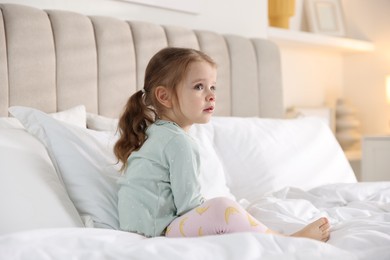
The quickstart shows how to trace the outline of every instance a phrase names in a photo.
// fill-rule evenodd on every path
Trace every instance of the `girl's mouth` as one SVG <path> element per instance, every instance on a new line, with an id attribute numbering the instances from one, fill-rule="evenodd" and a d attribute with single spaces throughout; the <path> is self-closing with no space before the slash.
<path id="1" fill-rule="evenodd" d="M 213 112 L 214 111 L 214 107 L 212 106 L 209 107 L 203 110 L 206 112 Z"/>

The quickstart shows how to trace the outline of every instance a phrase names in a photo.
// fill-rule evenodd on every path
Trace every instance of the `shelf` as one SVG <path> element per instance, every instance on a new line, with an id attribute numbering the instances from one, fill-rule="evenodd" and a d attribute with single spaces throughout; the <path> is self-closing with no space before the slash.
<path id="1" fill-rule="evenodd" d="M 343 53 L 373 52 L 375 48 L 373 43 L 366 41 L 342 37 L 337 37 L 325 35 L 309 33 L 310 32 L 295 31 L 271 27 L 268 30 L 268 36 L 269 40 L 273 41 L 281 46 L 292 47 L 297 47 L 308 48 L 308 47 Z"/>

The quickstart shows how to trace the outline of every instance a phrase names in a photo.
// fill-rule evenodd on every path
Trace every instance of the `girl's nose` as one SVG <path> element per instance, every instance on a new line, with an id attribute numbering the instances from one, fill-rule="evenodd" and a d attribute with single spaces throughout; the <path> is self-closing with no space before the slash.
<path id="1" fill-rule="evenodd" d="M 209 95 L 208 100 L 209 101 L 215 101 L 216 98 L 214 94 L 210 94 L 212 95 Z"/>

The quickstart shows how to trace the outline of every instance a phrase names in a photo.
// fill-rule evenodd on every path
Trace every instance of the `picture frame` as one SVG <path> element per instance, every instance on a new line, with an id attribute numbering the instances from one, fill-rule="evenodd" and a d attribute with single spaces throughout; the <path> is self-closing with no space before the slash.
<path id="1" fill-rule="evenodd" d="M 345 36 L 346 32 L 345 31 L 344 19 L 343 15 L 342 6 L 340 0 L 305 0 L 305 8 L 309 29 L 311 32 L 315 33 L 331 35 L 336 36 Z"/>
<path id="2" fill-rule="evenodd" d="M 199 14 L 200 10 L 200 4 L 198 0 L 124 0 L 124 1 L 136 4 L 140 4 L 143 5 L 156 7 L 171 10 L 188 13 L 191 14 Z"/>

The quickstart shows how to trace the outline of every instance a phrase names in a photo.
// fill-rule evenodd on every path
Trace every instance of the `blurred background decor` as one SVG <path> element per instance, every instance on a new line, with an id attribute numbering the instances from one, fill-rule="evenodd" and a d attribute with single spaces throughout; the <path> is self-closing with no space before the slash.
<path id="1" fill-rule="evenodd" d="M 311 32 L 330 35 L 339 36 L 345 36 L 345 28 L 343 15 L 342 8 L 341 4 L 339 0 L 305 0 L 306 13 L 307 15 L 309 28 Z"/>
<path id="2" fill-rule="evenodd" d="M 345 99 L 338 99 L 336 105 L 336 137 L 338 141 L 342 147 L 344 151 L 357 151 L 361 149 L 361 144 L 360 121 L 356 117 L 356 110 L 352 104 Z"/>
<path id="3" fill-rule="evenodd" d="M 289 23 L 290 17 L 294 16 L 295 12 L 295 0 L 268 0 L 268 12 L 269 22 L 270 26 L 288 29 L 289 27 Z"/>

